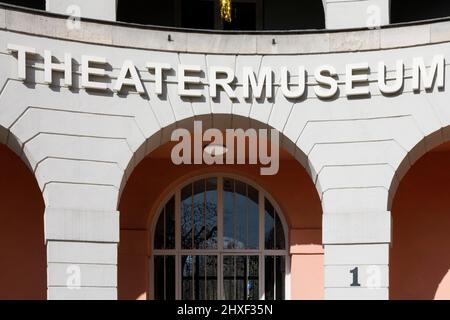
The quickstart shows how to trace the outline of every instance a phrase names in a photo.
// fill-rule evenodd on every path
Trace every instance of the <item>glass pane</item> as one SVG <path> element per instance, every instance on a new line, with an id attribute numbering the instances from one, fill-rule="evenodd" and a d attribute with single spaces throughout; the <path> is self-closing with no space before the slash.
<path id="1" fill-rule="evenodd" d="M 192 256 L 182 256 L 182 267 L 181 265 L 182 271 L 182 295 L 181 299 L 184 300 L 192 300 L 194 299 L 193 292 L 193 266 L 194 262 Z"/>
<path id="2" fill-rule="evenodd" d="M 206 259 L 206 277 L 207 281 L 206 286 L 206 294 L 205 299 L 208 300 L 216 300 L 217 298 L 217 256 L 207 256 Z"/>
<path id="3" fill-rule="evenodd" d="M 205 300 L 206 285 L 205 278 L 206 271 L 205 264 L 206 257 L 204 256 L 195 256 L 193 257 L 194 263 L 194 290 L 195 300 Z"/>
<path id="4" fill-rule="evenodd" d="M 212 300 L 217 298 L 217 256 L 209 256 L 193 255 L 191 256 L 182 256 L 183 279 L 182 288 L 182 299 L 187 300 Z"/>
<path id="5" fill-rule="evenodd" d="M 164 209 L 163 209 L 160 214 L 157 223 L 155 230 L 154 241 L 154 248 L 157 249 L 164 249 L 164 224 L 165 218 L 164 213 Z"/>
<path id="6" fill-rule="evenodd" d="M 205 248 L 210 249 L 217 249 L 217 180 L 218 179 L 215 178 L 206 180 L 206 239 Z"/>
<path id="7" fill-rule="evenodd" d="M 283 256 L 277 256 L 276 259 L 276 300 L 284 300 L 285 296 L 285 288 L 284 284 L 285 276 L 285 257 Z"/>
<path id="8" fill-rule="evenodd" d="M 232 18 L 231 22 L 224 22 L 223 26 L 225 30 L 256 30 L 256 3 L 242 2 L 233 2 L 232 13 Z"/>
<path id="9" fill-rule="evenodd" d="M 155 300 L 164 300 L 165 298 L 164 272 L 164 256 L 155 256 L 154 259 L 154 296 Z"/>
<path id="10" fill-rule="evenodd" d="M 246 257 L 244 256 L 237 256 L 235 257 L 236 269 L 236 283 L 235 281 L 236 299 L 239 300 L 244 300 L 247 298 L 246 295 L 247 284 L 246 282 L 247 278 L 247 274 Z"/>
<path id="11" fill-rule="evenodd" d="M 214 30 L 215 14 L 215 6 L 214 1 L 198 0 L 181 0 L 181 8 L 180 12 L 181 16 L 181 26 L 185 28 L 206 29 Z M 165 0 L 161 2 L 165 2 Z"/>
<path id="12" fill-rule="evenodd" d="M 175 199 L 173 196 L 166 205 L 165 212 L 166 233 L 165 244 L 165 249 L 174 249 L 175 247 Z"/>
<path id="13" fill-rule="evenodd" d="M 224 179 L 224 195 L 223 199 L 224 211 L 224 249 L 257 249 L 259 246 L 259 226 L 258 191 L 244 183 L 236 180 L 228 179 Z"/>
<path id="14" fill-rule="evenodd" d="M 285 240 L 283 227 L 281 221 L 279 217 L 278 212 L 275 212 L 276 218 L 276 233 L 275 231 L 276 237 L 276 249 L 285 249 Z"/>
<path id="15" fill-rule="evenodd" d="M 181 245 L 183 249 L 192 249 L 192 230 L 193 226 L 192 205 L 192 184 L 190 184 L 181 190 Z"/>
<path id="16" fill-rule="evenodd" d="M 248 240 L 247 247 L 250 249 L 259 249 L 259 200 L 258 191 L 252 187 L 248 185 L 248 198 L 249 196 L 248 205 L 248 221 L 250 228 L 248 235 Z"/>
<path id="17" fill-rule="evenodd" d="M 224 189 L 223 194 L 223 207 L 224 223 L 223 221 L 224 227 L 224 237 L 223 241 L 224 249 L 230 249 L 234 248 L 234 237 L 235 239 L 234 227 L 235 223 L 234 218 L 234 180 L 230 179 L 224 179 L 223 186 Z"/>
<path id="18" fill-rule="evenodd" d="M 268 300 L 274 300 L 275 290 L 274 292 L 275 287 L 275 283 L 274 275 L 275 271 L 274 266 L 274 257 L 272 256 L 266 256 L 265 259 L 265 299 Z"/>
<path id="19" fill-rule="evenodd" d="M 226 300 L 259 300 L 259 256 L 224 256 L 223 272 L 224 296 Z"/>
<path id="20" fill-rule="evenodd" d="M 176 273 L 175 268 L 175 256 L 166 256 L 165 259 L 165 275 L 166 279 L 165 292 L 165 299 L 168 300 L 175 300 L 175 277 Z"/>
<path id="21" fill-rule="evenodd" d="M 217 178 L 207 179 L 201 179 L 183 188 L 181 192 L 181 211 L 182 249 L 217 249 L 217 203 L 218 199 L 217 192 Z"/>
<path id="22" fill-rule="evenodd" d="M 250 300 L 259 300 L 259 257 L 257 256 L 249 256 L 248 259 L 248 270 L 249 275 L 247 283 L 247 292 L 248 290 L 247 299 Z"/>
<path id="23" fill-rule="evenodd" d="M 205 219 L 204 211 L 205 205 L 205 180 L 199 180 L 194 183 L 193 209 L 194 217 L 194 248 L 198 249 L 203 248 L 205 237 L 205 227 L 204 229 Z"/>
<path id="24" fill-rule="evenodd" d="M 233 256 L 224 256 L 223 259 L 223 286 L 224 296 L 225 300 L 235 300 L 234 279 L 235 265 L 234 267 L 235 262 Z"/>
<path id="25" fill-rule="evenodd" d="M 235 237 L 235 248 L 240 249 L 246 249 L 247 237 L 248 226 L 247 217 L 247 207 L 246 186 L 243 182 L 235 181 L 235 218 L 236 216 L 235 225 L 236 232 Z"/>
<path id="26" fill-rule="evenodd" d="M 265 199 L 265 249 L 274 249 L 275 225 L 274 213 L 274 209 L 273 207 L 267 199 Z"/>

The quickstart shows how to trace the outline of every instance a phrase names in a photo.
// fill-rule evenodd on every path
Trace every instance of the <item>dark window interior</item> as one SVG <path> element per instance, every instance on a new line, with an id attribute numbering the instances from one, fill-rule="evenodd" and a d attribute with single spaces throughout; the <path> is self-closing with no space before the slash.
<path id="1" fill-rule="evenodd" d="M 426 2 L 420 1 L 408 1 L 408 2 L 397 0 L 391 0 L 391 23 L 396 23 L 416 21 L 430 19 L 446 17 L 450 16 L 450 0 L 435 0 Z"/>
<path id="2" fill-rule="evenodd" d="M 264 0 L 264 29 L 269 30 L 294 30 L 317 29 L 325 29 L 325 15 L 322 0 L 282 0 L 284 1 L 276 0 Z"/>
<path id="3" fill-rule="evenodd" d="M 224 22 L 223 26 L 225 30 L 257 30 L 257 22 L 256 3 L 246 2 L 240 3 L 232 3 L 232 20 L 230 23 Z"/>
<path id="4" fill-rule="evenodd" d="M 158 1 L 118 0 L 117 21 L 150 25 L 155 25 L 201 29 L 232 30 L 286 30 L 325 29 L 325 20 L 322 0 L 232 0 L 232 22 L 226 22 L 221 20 L 219 0 L 170 0 Z"/>
<path id="5" fill-rule="evenodd" d="M 162 1 L 118 0 L 117 21 L 147 25 L 154 25 L 200 29 L 239 30 L 290 30 L 325 29 L 325 18 L 322 0 L 232 0 L 232 23 L 222 22 L 219 12 L 219 0 L 166 0 Z M 434 0 L 426 5 L 422 2 L 411 1 L 391 0 L 391 23 L 407 22 L 446 17 L 450 17 L 450 0 Z M 9 4 L 42 10 L 46 8 L 46 0 L 0 0 L 1 3 Z"/>
<path id="6" fill-rule="evenodd" d="M 153 0 L 149 1 L 135 0 L 118 0 L 117 21 L 147 25 L 154 25 L 200 29 L 237 30 L 286 30 L 325 29 L 325 20 L 322 0 L 232 0 L 232 22 L 221 21 L 219 0 L 164 0 L 159 1 Z M 402 6 L 402 1 L 392 1 L 393 14 L 392 21 L 398 22 L 438 17 L 450 15 L 450 0 L 434 0 L 432 6 L 420 6 L 414 2 L 408 3 L 408 6 Z M 45 0 L 0 0 L 0 3 L 11 4 L 31 8 L 45 10 Z"/>
<path id="7" fill-rule="evenodd" d="M 182 0 L 181 11 L 181 27 L 187 28 L 204 29 L 215 29 L 215 5 L 214 1 L 206 0 Z"/>
<path id="8" fill-rule="evenodd" d="M 117 14 L 117 21 L 149 25 L 171 26 L 175 26 L 176 17 L 175 16 L 175 0 L 152 1 L 132 0 L 124 0 L 118 1 Z"/>
<path id="9" fill-rule="evenodd" d="M 36 9 L 45 10 L 46 8 L 45 0 L 0 0 L 0 3 L 10 4 L 20 6 Z"/>

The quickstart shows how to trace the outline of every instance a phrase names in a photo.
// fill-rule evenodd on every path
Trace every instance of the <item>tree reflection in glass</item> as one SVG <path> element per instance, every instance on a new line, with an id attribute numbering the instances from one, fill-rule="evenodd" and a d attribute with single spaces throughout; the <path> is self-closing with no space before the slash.
<path id="1" fill-rule="evenodd" d="M 232 179 L 224 179 L 223 207 L 224 213 L 223 221 L 224 225 L 224 249 L 257 249 L 259 245 L 259 206 L 258 191 L 252 187 L 242 182 Z"/>
<path id="2" fill-rule="evenodd" d="M 217 249 L 217 178 L 211 179 L 203 179 L 188 185 L 182 189 L 181 194 L 181 243 L 182 249 Z"/>

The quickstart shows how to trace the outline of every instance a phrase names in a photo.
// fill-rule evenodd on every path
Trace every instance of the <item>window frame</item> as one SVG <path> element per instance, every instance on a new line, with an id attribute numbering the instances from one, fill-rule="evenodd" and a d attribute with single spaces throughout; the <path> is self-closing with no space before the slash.
<path id="1" fill-rule="evenodd" d="M 218 300 L 223 300 L 222 292 L 223 284 L 223 260 L 225 256 L 259 256 L 259 295 L 261 301 L 265 299 L 265 256 L 281 256 L 285 257 L 284 300 L 291 300 L 291 290 L 290 277 L 291 261 L 289 251 L 289 229 L 284 216 L 279 206 L 273 198 L 262 187 L 250 180 L 239 175 L 227 173 L 211 173 L 209 174 L 199 175 L 188 179 L 179 184 L 167 195 L 163 199 L 154 213 L 149 226 L 149 237 L 151 252 L 148 259 L 149 267 L 148 299 L 154 300 L 155 285 L 154 276 L 154 261 L 155 256 L 175 256 L 175 299 L 180 301 L 181 297 L 182 287 L 181 262 L 182 256 L 190 255 L 217 256 L 217 294 Z M 185 186 L 199 180 L 217 178 L 217 224 L 218 244 L 216 249 L 181 249 L 181 212 L 180 207 L 181 201 L 181 191 Z M 258 192 L 259 224 L 259 245 L 258 249 L 223 249 L 223 182 L 224 178 L 237 180 L 255 188 Z M 161 213 L 167 203 L 173 196 L 175 200 L 175 249 L 154 249 L 154 241 L 156 227 Z M 284 232 L 285 249 L 265 249 L 265 230 L 264 219 L 265 215 L 264 206 L 265 198 L 271 203 L 278 215 Z"/>

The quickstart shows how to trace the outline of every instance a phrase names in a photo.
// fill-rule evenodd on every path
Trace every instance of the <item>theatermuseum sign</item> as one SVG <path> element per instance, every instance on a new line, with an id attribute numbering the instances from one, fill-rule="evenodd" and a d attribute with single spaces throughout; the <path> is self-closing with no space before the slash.
<path id="1" fill-rule="evenodd" d="M 329 99 L 341 95 L 338 85 L 342 82 L 345 87 L 343 94 L 347 97 L 367 97 L 371 96 L 370 77 L 372 71 L 367 62 L 363 62 L 352 64 L 346 64 L 342 80 L 338 74 L 335 67 L 331 65 L 322 65 L 313 70 L 313 80 L 309 80 L 307 69 L 299 63 L 295 70 L 290 70 L 286 67 L 279 68 L 277 78 L 274 74 L 274 68 L 262 65 L 257 76 L 253 68 L 244 66 L 240 71 L 241 78 L 236 79 L 236 73 L 233 69 L 223 66 L 209 66 L 206 71 L 202 66 L 180 64 L 176 66 L 165 63 L 157 63 L 149 61 L 143 68 L 154 75 L 154 93 L 161 97 L 164 91 L 165 75 L 176 73 L 178 88 L 178 94 L 182 97 L 200 98 L 204 96 L 203 86 L 206 80 L 204 75 L 208 75 L 209 93 L 210 98 L 216 98 L 220 89 L 226 92 L 229 98 L 238 99 L 236 92 L 236 83 L 242 85 L 243 99 L 271 99 L 274 95 L 274 79 L 280 79 L 278 84 L 284 97 L 291 99 L 298 99 L 305 95 L 307 86 L 312 84 L 314 93 L 319 99 Z M 133 90 L 142 95 L 146 95 L 141 76 L 132 60 L 124 60 L 118 74 L 113 76 L 116 80 L 112 83 L 104 80 L 108 77 L 106 69 L 108 62 L 104 57 L 81 55 L 81 76 L 80 87 L 88 90 L 113 91 L 119 94 L 127 90 Z M 416 92 L 433 90 L 435 86 L 440 90 L 444 89 L 445 81 L 445 60 L 444 55 L 435 55 L 431 58 L 428 68 L 423 57 L 417 57 L 413 58 L 409 67 L 412 71 L 412 80 L 411 89 Z M 377 71 L 376 88 L 382 95 L 393 95 L 402 93 L 405 80 L 405 64 L 403 60 L 396 60 L 392 78 L 387 76 L 386 63 L 382 61 L 378 62 Z M 65 53 L 63 63 L 55 63 L 51 50 L 44 50 L 43 54 L 44 66 L 44 82 L 49 85 L 53 84 L 53 73 L 63 73 L 64 87 L 74 87 L 73 76 L 73 61 L 71 53 Z M 17 56 L 18 64 L 17 72 L 20 80 L 27 81 L 27 63 L 38 54 L 36 48 L 13 44 L 8 44 L 8 51 Z"/>

